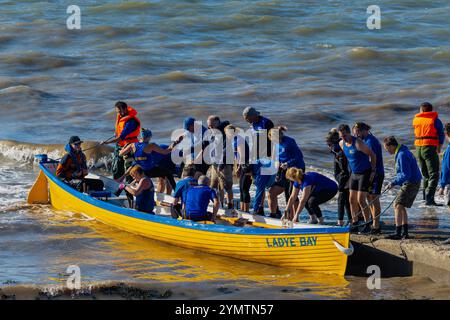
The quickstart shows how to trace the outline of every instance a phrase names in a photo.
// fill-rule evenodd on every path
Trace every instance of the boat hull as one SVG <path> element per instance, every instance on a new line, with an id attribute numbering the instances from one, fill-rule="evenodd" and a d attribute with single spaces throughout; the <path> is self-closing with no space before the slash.
<path id="1" fill-rule="evenodd" d="M 310 272 L 320 272 L 344 275 L 348 257 L 336 248 L 334 241 L 345 247 L 349 247 L 349 234 L 348 229 L 341 228 L 305 229 L 283 229 L 241 228 L 197 223 L 187 220 L 179 220 L 142 213 L 135 210 L 119 207 L 78 192 L 74 190 L 59 180 L 43 166 L 40 165 L 48 180 L 50 201 L 55 209 L 82 213 L 110 226 L 135 234 L 174 245 L 220 255 L 277 266 L 295 268 Z"/>

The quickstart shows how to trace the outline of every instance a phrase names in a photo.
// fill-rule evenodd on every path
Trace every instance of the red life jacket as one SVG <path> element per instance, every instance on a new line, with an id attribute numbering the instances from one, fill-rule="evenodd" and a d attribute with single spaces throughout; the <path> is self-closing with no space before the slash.
<path id="1" fill-rule="evenodd" d="M 125 138 L 125 139 L 119 141 L 117 144 L 122 147 L 129 143 L 131 143 L 138 142 L 138 138 L 137 138 L 140 133 L 140 121 L 137 117 L 137 111 L 131 107 L 129 105 L 127 108 L 128 112 L 127 116 L 122 117 L 119 113 L 116 118 L 115 131 L 115 135 L 116 137 L 120 136 L 124 128 L 126 123 L 133 118 L 136 122 L 137 120 L 138 125 L 134 131 L 128 134 Z"/>
<path id="2" fill-rule="evenodd" d="M 438 133 L 435 127 L 435 121 L 438 117 L 438 112 L 422 112 L 415 115 L 413 122 L 414 131 L 415 137 L 415 146 L 439 146 L 439 138 Z"/>

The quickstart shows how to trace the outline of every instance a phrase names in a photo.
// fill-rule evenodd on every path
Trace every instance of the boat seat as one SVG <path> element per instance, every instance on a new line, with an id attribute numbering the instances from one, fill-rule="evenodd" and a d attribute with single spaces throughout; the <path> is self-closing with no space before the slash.
<path id="1" fill-rule="evenodd" d="M 92 191 L 88 194 L 92 197 L 99 198 L 99 199 L 103 198 L 107 201 L 110 196 L 111 198 L 111 192 L 109 191 Z"/>

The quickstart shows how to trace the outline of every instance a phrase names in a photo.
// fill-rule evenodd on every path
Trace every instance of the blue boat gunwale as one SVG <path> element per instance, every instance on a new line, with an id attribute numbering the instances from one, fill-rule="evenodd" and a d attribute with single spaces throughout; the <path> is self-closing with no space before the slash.
<path id="1" fill-rule="evenodd" d="M 288 235 L 311 234 L 326 234 L 349 233 L 349 227 L 334 227 L 314 228 L 288 229 L 284 228 L 280 229 L 252 228 L 243 228 L 211 224 L 202 224 L 189 220 L 181 220 L 144 213 L 138 211 L 133 209 L 120 207 L 100 200 L 80 192 L 69 186 L 59 179 L 46 168 L 43 163 L 39 163 L 40 169 L 45 173 L 46 177 L 71 195 L 89 204 L 111 212 L 133 218 L 151 222 L 183 228 L 192 229 L 200 231 L 246 235 L 262 235 L 267 236 Z"/>

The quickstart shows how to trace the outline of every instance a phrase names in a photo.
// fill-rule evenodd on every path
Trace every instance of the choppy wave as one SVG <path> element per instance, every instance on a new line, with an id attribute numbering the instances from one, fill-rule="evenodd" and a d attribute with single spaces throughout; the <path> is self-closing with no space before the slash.
<path id="1" fill-rule="evenodd" d="M 26 85 L 15 85 L 17 86 L 13 86 L 5 88 L 0 90 L 0 96 L 13 95 L 20 95 L 21 97 L 25 96 L 30 97 L 51 98 L 55 96 L 52 94 L 35 89 L 32 88 Z"/>
<path id="2" fill-rule="evenodd" d="M 51 69 L 73 66 L 77 64 L 77 62 L 74 58 L 70 57 L 59 56 L 55 56 L 44 53 L 38 52 L 28 52 L 24 53 L 4 54 L 0 56 L 0 62 L 7 65 L 18 67 L 25 69 L 28 71 L 43 71 Z"/>
<path id="3" fill-rule="evenodd" d="M 0 155 L 15 161 L 32 163 L 36 154 L 47 154 L 49 158 L 58 159 L 64 155 L 64 145 L 60 144 L 36 144 L 11 140 L 0 140 Z M 88 160 L 92 164 L 102 161 L 111 156 L 113 149 L 108 146 L 100 146 L 96 147 L 98 143 L 94 141 L 85 141 L 82 148 L 89 149 L 85 153 Z"/>
<path id="4" fill-rule="evenodd" d="M 110 3 L 105 3 L 97 6 L 91 7 L 88 10 L 93 13 L 99 13 L 112 12 L 121 13 L 131 11 L 135 11 L 140 12 L 144 10 L 153 8 L 159 5 L 153 2 L 133 1 L 126 1 L 128 2 Z"/>

